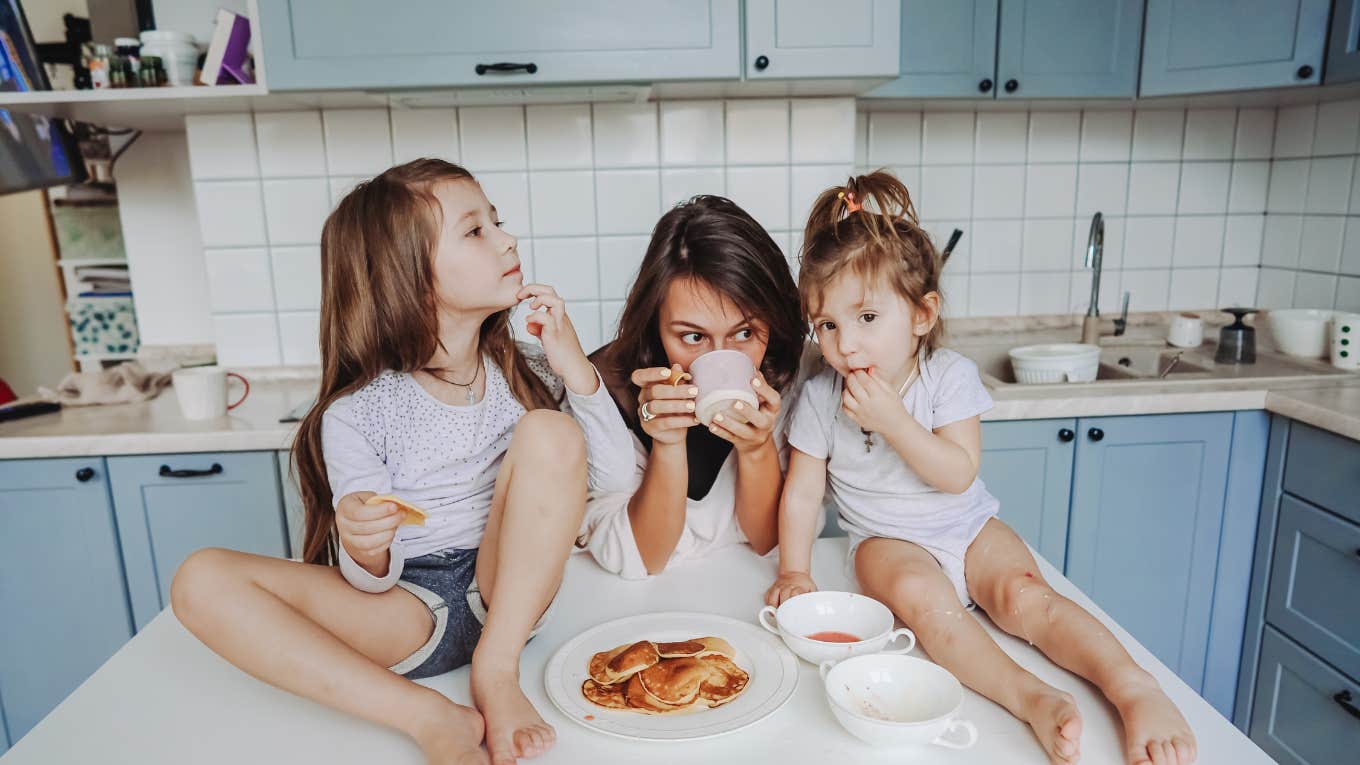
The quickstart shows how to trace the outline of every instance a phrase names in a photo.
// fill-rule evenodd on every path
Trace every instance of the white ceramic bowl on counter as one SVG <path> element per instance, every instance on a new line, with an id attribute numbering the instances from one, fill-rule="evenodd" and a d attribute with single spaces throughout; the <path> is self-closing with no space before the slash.
<path id="1" fill-rule="evenodd" d="M 1099 367 L 1100 347 L 1092 344 L 1070 343 L 1053 343 L 1018 347 L 1010 350 L 1009 354 L 1016 381 L 1023 384 L 1039 384 L 1069 382 L 1090 382 L 1096 379 Z"/>
<path id="2" fill-rule="evenodd" d="M 1305 358 L 1320 358 L 1328 354 L 1329 325 L 1335 313 L 1331 310 L 1319 309 L 1282 309 L 1268 311 L 1268 319 L 1275 342 L 1280 351 L 1288 355 Z"/>
<path id="3" fill-rule="evenodd" d="M 976 743 L 978 731 L 972 722 L 956 719 L 963 702 L 962 686 L 950 672 L 930 661 L 902 655 L 876 654 L 855 657 L 838 663 L 826 662 L 819 666 L 831 710 L 838 721 L 851 734 L 874 746 L 899 747 L 935 745 L 953 749 L 967 749 Z"/>
<path id="4" fill-rule="evenodd" d="M 766 606 L 758 612 L 758 622 L 767 630 L 780 636 L 792 652 L 814 665 L 830 660 L 839 661 L 853 656 L 883 652 L 890 654 L 906 654 L 914 648 L 916 641 L 914 634 L 906 627 L 894 629 L 894 616 L 889 608 L 877 600 L 851 592 L 818 591 L 799 595 L 787 600 L 778 607 Z M 832 642 L 814 639 L 810 636 L 829 632 L 842 633 L 862 639 L 856 641 Z M 903 636 L 908 640 L 904 647 L 886 649 L 886 645 Z"/>

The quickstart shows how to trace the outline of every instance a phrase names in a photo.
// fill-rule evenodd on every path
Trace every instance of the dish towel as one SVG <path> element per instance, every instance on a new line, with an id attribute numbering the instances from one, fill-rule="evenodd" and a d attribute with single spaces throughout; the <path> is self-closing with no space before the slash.
<path id="1" fill-rule="evenodd" d="M 39 387 L 38 394 L 46 400 L 59 402 L 67 406 L 78 406 L 129 403 L 148 400 L 157 396 L 172 380 L 169 372 L 151 372 L 135 361 L 129 361 L 99 371 L 68 374 L 54 389 Z"/>

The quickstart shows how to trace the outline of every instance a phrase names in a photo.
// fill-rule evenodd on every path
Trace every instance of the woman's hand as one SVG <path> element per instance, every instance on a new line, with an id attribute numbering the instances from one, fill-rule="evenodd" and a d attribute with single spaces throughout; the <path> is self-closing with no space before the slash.
<path id="1" fill-rule="evenodd" d="M 340 542 L 353 560 L 374 576 L 381 577 L 388 573 L 390 562 L 389 549 L 405 514 L 394 502 L 384 502 L 372 505 L 364 504 L 368 498 L 375 496 L 375 492 L 356 492 L 344 496 L 336 506 L 336 524 Z"/>
<path id="2" fill-rule="evenodd" d="M 678 364 L 670 368 L 647 368 L 635 370 L 631 376 L 632 383 L 639 387 L 639 418 L 643 429 L 655 442 L 668 445 L 682 443 L 686 437 L 688 428 L 698 424 L 695 408 L 698 389 L 684 381 L 688 376 Z M 671 385 L 672 378 L 680 384 Z"/>
<path id="3" fill-rule="evenodd" d="M 527 332 L 540 339 L 550 366 L 573 392 L 584 395 L 589 395 L 595 392 L 598 386 L 598 377 L 582 348 L 578 335 L 566 311 L 565 302 L 551 286 L 540 284 L 528 284 L 521 288 L 517 296 L 521 300 L 530 299 L 529 312 L 525 319 Z"/>
<path id="4" fill-rule="evenodd" d="M 766 383 L 761 373 L 757 371 L 757 377 L 750 382 L 760 401 L 759 407 L 753 410 L 746 402 L 738 401 L 715 415 L 710 426 L 710 432 L 732 443 L 740 453 L 750 452 L 760 448 L 770 441 L 781 405 L 781 398 L 778 392 Z"/>
<path id="5" fill-rule="evenodd" d="M 817 591 L 817 587 L 808 573 L 804 572 L 781 572 L 766 593 L 765 601 L 768 605 L 777 607 L 791 598 L 801 594 Z"/>
<path id="6" fill-rule="evenodd" d="M 870 432 L 885 433 L 897 430 L 909 416 L 900 396 L 874 371 L 854 370 L 845 379 L 842 401 L 844 410 L 861 429 Z"/>

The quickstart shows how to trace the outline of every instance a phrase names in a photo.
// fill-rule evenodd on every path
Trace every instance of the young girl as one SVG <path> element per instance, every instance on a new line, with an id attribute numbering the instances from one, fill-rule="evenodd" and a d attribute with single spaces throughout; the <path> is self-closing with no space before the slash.
<path id="1" fill-rule="evenodd" d="M 940 258 L 918 222 L 905 186 L 881 170 L 824 192 L 814 206 L 805 234 L 799 287 L 802 304 L 829 367 L 806 382 L 792 416 L 788 438 L 793 450 L 780 510 L 780 571 L 766 598 L 771 605 L 816 588 L 809 574 L 811 545 L 827 482 L 850 540 L 849 561 L 864 592 L 888 604 L 915 633 L 928 654 L 967 685 L 1029 723 L 1052 763 L 1078 761 L 1082 721 L 1072 698 L 1019 667 L 991 640 L 976 620 L 964 616 L 965 604 L 976 603 L 1003 629 L 1032 643 L 1058 664 L 1094 683 L 1117 709 L 1124 721 L 1128 761 L 1186 765 L 1196 758 L 1196 741 L 1181 715 L 1150 674 L 1138 667 L 1108 629 L 1044 582 L 1025 543 L 995 516 L 999 505 L 976 478 L 980 461 L 980 414 L 992 406 L 972 361 L 937 346 L 941 333 Z"/>
<path id="2" fill-rule="evenodd" d="M 510 762 L 546 751 L 556 736 L 519 689 L 520 650 L 550 608 L 584 511 L 588 483 L 607 488 L 632 471 L 631 460 L 608 461 L 615 449 L 595 448 L 631 438 L 582 350 L 561 298 L 548 286 L 523 284 L 515 238 L 502 230 L 496 211 L 467 170 L 428 158 L 392 168 L 348 194 L 328 219 L 322 234 L 321 385 L 317 403 L 301 424 L 293 454 L 308 520 L 303 564 L 217 549 L 196 552 L 179 569 L 172 585 L 172 607 L 183 624 L 214 651 L 252 675 L 283 689 L 410 734 L 431 763 Z M 408 679 L 438 675 L 470 662 L 474 711 Z M 525 298 L 531 300 L 527 328 L 542 340 L 542 351 L 512 341 L 509 310 Z M 404 514 L 393 502 L 366 503 L 374 494 L 395 494 L 429 512 L 423 526 L 402 525 Z"/>
<path id="3" fill-rule="evenodd" d="M 658 573 L 674 562 L 697 558 L 723 546 L 748 542 L 759 555 L 769 552 L 777 542 L 777 510 L 786 454 L 781 396 L 794 383 L 806 333 L 788 264 L 770 235 L 739 206 L 720 196 L 697 196 L 666 213 L 658 223 L 620 318 L 618 336 L 594 355 L 632 435 L 622 457 L 630 463 L 629 479 L 623 490 L 591 492 L 581 542 L 602 566 L 632 580 Z M 761 404 L 755 408 L 739 403 L 718 414 L 710 428 L 696 427 L 696 389 L 684 379 L 671 384 L 672 371 L 685 371 L 700 354 L 719 349 L 735 349 L 747 355 L 758 372 L 751 382 Z"/>

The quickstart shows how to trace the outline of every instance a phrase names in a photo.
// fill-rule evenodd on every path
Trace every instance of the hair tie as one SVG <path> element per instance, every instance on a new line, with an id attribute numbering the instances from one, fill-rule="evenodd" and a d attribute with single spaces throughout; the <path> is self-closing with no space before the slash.
<path id="1" fill-rule="evenodd" d="M 863 207 L 855 199 L 854 191 L 842 191 L 838 193 L 838 199 L 844 200 L 846 204 L 847 212 L 851 213 L 860 211 Z"/>

